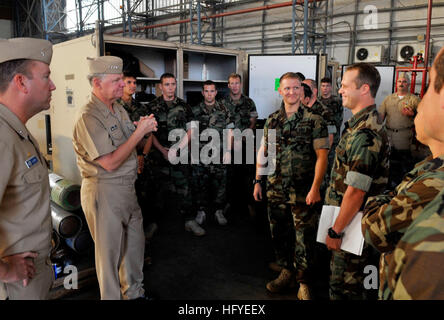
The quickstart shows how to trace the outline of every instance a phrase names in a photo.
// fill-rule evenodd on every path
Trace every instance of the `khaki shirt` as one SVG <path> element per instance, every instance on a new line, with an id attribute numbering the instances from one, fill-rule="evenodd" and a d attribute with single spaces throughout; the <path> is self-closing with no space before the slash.
<path id="1" fill-rule="evenodd" d="M 40 152 L 36 141 L 28 131 L 24 124 L 4 105 L 0 104 L 0 147 L 2 151 L 0 177 L 0 258 L 10 255 L 27 251 L 44 252 L 49 253 L 51 247 L 52 223 L 50 209 L 50 192 L 47 162 Z"/>
<path id="2" fill-rule="evenodd" d="M 80 109 L 74 126 L 73 135 L 73 140 L 74 150 L 77 155 L 77 162 L 82 178 L 88 178 L 107 179 L 121 177 L 137 177 L 137 157 L 135 149 L 123 164 L 118 168 L 112 172 L 108 172 L 97 163 L 96 159 L 114 151 L 121 145 L 126 142 L 135 130 L 135 127 L 124 108 L 117 104 L 113 104 L 114 114 L 110 111 L 108 107 L 93 94 L 91 94 L 90 102 Z"/>
<path id="3" fill-rule="evenodd" d="M 387 97 L 386 97 L 379 108 L 378 112 L 382 115 L 386 117 L 386 125 L 387 129 L 411 129 L 414 125 L 414 117 L 404 116 L 401 111 L 405 107 L 410 107 L 416 114 L 416 110 L 420 100 L 418 97 L 412 94 L 408 93 L 401 99 L 398 97 L 397 93 L 395 93 Z"/>

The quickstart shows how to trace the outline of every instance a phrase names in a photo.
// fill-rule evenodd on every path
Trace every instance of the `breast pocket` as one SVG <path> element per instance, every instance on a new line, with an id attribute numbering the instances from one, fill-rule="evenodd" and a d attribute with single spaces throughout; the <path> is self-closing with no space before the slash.
<path id="1" fill-rule="evenodd" d="M 39 183 L 43 180 L 44 175 L 41 169 L 42 169 L 42 164 L 39 163 L 33 166 L 33 167 L 23 174 L 23 180 L 26 184 L 30 184 Z"/>
<path id="2" fill-rule="evenodd" d="M 112 125 L 108 130 L 109 135 L 114 145 L 118 145 L 123 136 L 123 133 L 120 127 L 116 124 L 114 125 Z"/>
<path id="3" fill-rule="evenodd" d="M 287 133 L 287 139 L 288 143 L 298 150 L 302 151 L 303 150 L 307 149 L 311 144 L 311 132 L 310 128 L 302 127 L 303 128 L 299 127 L 291 130 Z"/>

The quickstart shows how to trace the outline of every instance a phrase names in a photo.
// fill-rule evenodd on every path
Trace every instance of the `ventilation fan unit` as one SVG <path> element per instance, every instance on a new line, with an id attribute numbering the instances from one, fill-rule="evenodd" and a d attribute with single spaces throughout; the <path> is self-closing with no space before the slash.
<path id="1" fill-rule="evenodd" d="M 360 62 L 377 63 L 382 61 L 384 47 L 382 46 L 357 46 L 355 49 L 354 62 L 356 63 Z"/>
<path id="2" fill-rule="evenodd" d="M 423 58 L 424 58 L 425 50 L 425 44 L 423 43 L 410 43 L 408 44 L 400 44 L 398 45 L 397 56 L 397 61 L 400 62 L 406 62 L 410 61 L 413 57 L 421 53 Z"/>

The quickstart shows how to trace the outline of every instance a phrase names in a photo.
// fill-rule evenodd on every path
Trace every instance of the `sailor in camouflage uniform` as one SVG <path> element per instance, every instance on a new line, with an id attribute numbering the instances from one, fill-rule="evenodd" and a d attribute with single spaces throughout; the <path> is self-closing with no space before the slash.
<path id="1" fill-rule="evenodd" d="M 410 299 L 419 300 L 444 300 L 444 278 L 442 274 L 442 267 L 444 264 L 444 190 L 443 189 L 434 200 L 429 203 L 417 219 L 410 225 L 394 250 L 393 259 L 388 267 L 389 283 L 388 289 L 392 294 L 394 300 L 406 300 Z"/>
<path id="2" fill-rule="evenodd" d="M 251 217 L 255 214 L 254 209 L 252 205 L 254 201 L 251 194 L 251 182 L 254 178 L 254 172 L 255 170 L 254 163 L 246 164 L 246 153 L 255 154 L 254 145 L 252 150 L 246 150 L 247 146 L 244 136 L 240 141 L 240 135 L 238 142 L 235 135 L 236 142 L 234 146 L 234 153 L 240 152 L 242 157 L 242 163 L 235 163 L 227 166 L 227 197 L 229 204 L 232 208 L 235 203 L 241 205 L 241 211 L 247 204 Z M 242 83 L 240 74 L 232 73 L 228 78 L 228 87 L 230 91 L 229 95 L 222 100 L 221 102 L 230 112 L 233 117 L 234 125 L 234 129 L 240 130 L 239 134 L 246 133 L 251 129 L 249 138 L 254 139 L 254 131 L 256 124 L 256 120 L 258 116 L 254 101 L 242 93 Z"/>
<path id="3" fill-rule="evenodd" d="M 300 284 L 298 295 L 298 299 L 310 299 L 309 286 L 312 282 L 313 254 L 317 224 L 317 215 L 312 205 L 321 201 L 320 186 L 324 176 L 327 164 L 328 144 L 328 136 L 327 125 L 320 115 L 303 106 L 300 102 L 302 91 L 301 82 L 296 74 L 290 72 L 281 76 L 279 91 L 283 98 L 281 108 L 269 116 L 264 127 L 264 142 L 261 146 L 258 155 L 258 161 L 254 191 L 255 200 L 262 201 L 261 177 L 267 176 L 267 186 L 268 212 L 273 244 L 278 264 L 281 270 L 279 277 L 266 285 L 267 289 L 272 292 L 280 292 L 291 287 L 297 280 Z M 263 173 L 260 160 L 262 152 L 268 155 L 268 163 L 276 163 L 275 172 Z M 276 150 L 275 156 L 271 155 L 274 143 Z M 275 142 L 271 137 L 275 133 Z"/>
<path id="4" fill-rule="evenodd" d="M 427 204 L 436 197 L 439 192 L 444 189 L 444 153 L 440 156 L 432 159 L 432 156 L 417 164 L 413 170 L 406 174 L 403 180 L 396 188 L 393 192 L 369 198 L 365 206 L 364 215 L 362 222 L 362 227 L 366 242 L 372 245 L 382 253 L 379 266 L 380 276 L 379 298 L 385 300 L 392 299 L 393 292 L 389 289 L 388 276 L 388 265 L 393 259 L 393 251 L 399 240 L 411 224 L 418 216 L 422 215 L 422 211 Z M 441 144 L 441 148 L 444 152 L 444 144 Z"/>
<path id="5" fill-rule="evenodd" d="M 444 117 L 444 50 L 440 50 L 430 72 L 430 83 L 427 91 L 418 107 L 418 113 L 415 119 L 415 124 L 418 140 L 430 147 L 433 159 L 423 162 L 424 171 L 422 182 L 412 191 L 411 196 L 400 203 L 406 215 L 396 215 L 400 221 L 396 221 L 395 213 L 388 214 L 384 224 L 391 228 L 390 223 L 396 223 L 393 229 L 401 229 L 391 237 L 386 230 L 390 246 L 399 239 L 390 260 L 385 259 L 386 267 L 383 271 L 386 276 L 386 284 L 383 288 L 383 299 L 444 299 L 442 268 L 444 261 L 444 192 L 442 186 L 442 174 L 444 155 L 444 129 L 442 125 Z M 413 201 L 417 204 L 419 210 L 425 206 L 424 210 L 418 212 L 413 208 L 409 210 Z M 374 222 L 371 226 L 364 227 L 366 231 L 370 227 L 372 231 L 376 227 Z M 440 193 L 430 202 L 430 198 L 440 189 Z M 371 235 L 367 231 L 365 235 Z M 385 244 L 381 243 L 378 247 Z"/>
<path id="6" fill-rule="evenodd" d="M 165 211 L 168 202 L 171 201 L 171 195 L 176 196 L 178 209 L 185 222 L 185 229 L 192 232 L 198 236 L 204 235 L 205 231 L 197 225 L 194 220 L 195 216 L 192 209 L 192 205 L 191 190 L 189 182 L 190 174 L 190 165 L 181 163 L 173 164 L 169 161 L 169 149 L 176 145 L 176 141 L 169 141 L 168 137 L 171 131 L 179 128 L 187 133 L 181 141 L 183 142 L 182 148 L 187 150 L 191 131 L 192 109 L 186 102 L 175 95 L 176 87 L 176 80 L 173 74 L 165 73 L 160 78 L 160 88 L 163 94 L 149 103 L 148 108 L 150 112 L 155 115 L 158 125 L 158 130 L 153 138 L 153 147 L 148 156 L 152 168 L 151 171 L 153 176 L 151 180 L 155 186 L 152 204 L 158 215 Z"/>
<path id="7" fill-rule="evenodd" d="M 324 120 L 327 124 L 327 127 L 329 135 L 329 142 L 331 147 L 333 140 L 334 135 L 337 133 L 337 129 L 333 114 L 327 107 L 326 105 L 321 102 L 318 98 L 318 90 L 316 82 L 312 79 L 306 79 L 302 82 L 310 86 L 311 91 L 312 89 L 312 94 L 311 98 L 306 106 L 312 108 L 312 111 L 322 116 Z"/>
<path id="8" fill-rule="evenodd" d="M 326 177 L 330 175 L 329 174 L 333 165 L 335 154 L 335 150 L 339 142 L 342 123 L 343 121 L 344 111 L 340 97 L 332 95 L 332 80 L 326 77 L 321 80 L 321 94 L 319 98 L 320 102 L 325 105 L 330 112 L 333 118 L 334 124 L 336 128 L 336 131 L 333 136 L 333 141 L 328 157 L 328 167 Z"/>
<path id="9" fill-rule="evenodd" d="M 199 150 L 200 158 L 197 165 L 192 159 L 193 185 L 193 197 L 194 205 L 198 212 L 195 220 L 200 224 L 204 222 L 206 218 L 206 214 L 210 209 L 211 204 L 214 204 L 215 213 L 215 217 L 219 225 L 227 225 L 227 220 L 223 213 L 226 202 L 227 173 L 226 164 L 230 158 L 231 143 L 225 149 L 223 145 L 223 135 L 225 129 L 229 129 L 227 142 L 231 140 L 234 125 L 231 114 L 227 108 L 221 103 L 215 99 L 217 94 L 216 86 L 213 81 L 209 80 L 204 82 L 202 90 L 203 101 L 192 109 L 193 113 L 193 120 L 199 124 L 199 128 L 200 136 L 207 129 L 212 129 L 217 131 L 218 137 L 217 141 L 210 140 L 209 142 L 199 141 Z M 202 148 L 208 148 L 208 144 L 212 146 L 212 150 L 208 152 L 209 159 L 215 157 L 213 163 L 204 163 L 202 157 Z M 214 154 L 215 148 L 219 152 L 219 156 Z M 224 159 L 219 159 L 221 154 Z"/>
<path id="10" fill-rule="evenodd" d="M 325 205 L 340 206 L 340 212 L 332 228 L 330 228 L 326 239 L 326 245 L 332 252 L 330 284 L 330 298 L 335 300 L 340 299 L 365 299 L 367 295 L 363 287 L 364 267 L 368 264 L 371 252 L 369 246 L 364 246 L 362 257 L 340 250 L 342 233 L 344 229 L 362 207 L 367 196 L 381 194 L 386 186 L 389 167 L 389 146 L 387 137 L 384 127 L 379 121 L 374 101 L 380 82 L 379 72 L 371 64 L 360 63 L 350 66 L 345 72 L 339 92 L 342 96 L 344 106 L 352 111 L 353 117 L 347 121 L 336 151 L 335 160 L 331 173 L 331 180 L 326 194 Z"/>
<path id="11" fill-rule="evenodd" d="M 318 100 L 318 90 L 316 82 L 312 79 L 307 79 L 302 82 L 309 86 L 312 91 L 311 97 L 306 106 L 312 109 L 313 112 L 320 115 L 324 120 L 326 122 L 329 135 L 329 142 L 330 150 L 333 146 L 334 137 L 337 133 L 337 129 L 333 114 L 330 109 L 326 108 L 328 107 Z M 326 188 L 327 188 L 330 176 L 329 174 L 332 167 L 327 166 L 327 170 L 321 187 L 321 194 L 324 199 Z M 331 151 L 328 152 L 330 156 Z"/>
<path id="12" fill-rule="evenodd" d="M 149 195 L 153 184 L 150 178 L 151 177 L 150 172 L 151 169 L 149 164 L 147 155 L 152 144 L 152 135 L 150 134 L 146 142 L 144 150 L 140 149 L 137 150 L 138 165 L 138 176 L 135 185 L 139 205 L 141 208 L 143 217 L 144 229 L 145 229 L 147 238 L 151 237 L 153 232 L 157 229 L 157 219 L 150 208 L 149 203 L 150 202 Z M 127 112 L 132 121 L 138 121 L 142 117 L 150 114 L 146 104 L 142 104 L 133 98 L 137 88 L 136 79 L 135 75 L 130 73 L 124 72 L 123 79 L 125 86 L 123 90 L 123 96 L 114 102 L 123 107 Z"/>

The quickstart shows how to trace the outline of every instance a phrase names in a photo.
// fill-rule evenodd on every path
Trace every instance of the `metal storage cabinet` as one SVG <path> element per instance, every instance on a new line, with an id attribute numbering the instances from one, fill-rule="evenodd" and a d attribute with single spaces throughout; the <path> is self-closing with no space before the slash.
<path id="1" fill-rule="evenodd" d="M 77 112 L 89 99 L 91 88 L 87 78 L 88 72 L 87 57 L 98 57 L 100 53 L 97 33 L 54 45 L 51 66 L 51 77 L 57 88 L 52 95 L 51 107 L 49 111 L 51 121 L 52 155 L 47 154 L 45 119 L 45 113 L 38 114 L 28 122 L 28 127 L 37 140 L 42 152 L 48 160 L 52 160 L 53 171 L 67 179 L 80 183 L 81 179 L 76 163 L 76 159 L 72 144 L 72 131 Z M 189 91 L 200 91 L 202 82 L 208 79 L 216 82 L 219 90 L 226 90 L 228 74 L 235 72 L 244 75 L 246 53 L 242 51 L 154 40 L 138 39 L 103 35 L 103 46 L 105 54 L 117 55 L 122 52 L 131 54 L 153 72 L 152 76 L 138 78 L 138 84 L 148 84 L 154 88 L 162 73 L 170 72 L 176 75 L 177 81 L 177 95 L 186 100 Z M 204 73 L 204 65 L 208 73 Z"/>

